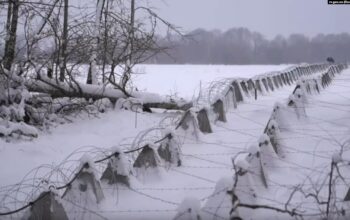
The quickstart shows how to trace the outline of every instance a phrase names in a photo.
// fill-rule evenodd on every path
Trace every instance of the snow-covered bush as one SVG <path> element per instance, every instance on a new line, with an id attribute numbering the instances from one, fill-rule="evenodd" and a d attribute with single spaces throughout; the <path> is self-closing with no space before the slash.
<path id="1" fill-rule="evenodd" d="M 111 99 L 105 98 L 97 100 L 94 103 L 94 104 L 97 108 L 99 112 L 103 113 L 107 111 L 109 109 L 113 107 L 113 105 L 110 100 Z"/>
<path id="2" fill-rule="evenodd" d="M 1 70 L 0 75 L 0 137 L 2 137 L 9 141 L 14 138 L 25 137 L 33 138 L 38 136 L 38 130 L 45 130 L 52 126 L 52 125 L 65 123 L 69 120 L 67 116 L 83 112 L 89 115 L 94 115 L 105 112 L 109 108 L 114 107 L 108 98 L 96 100 L 81 98 L 62 97 L 53 99 L 50 94 L 29 92 L 28 87 L 28 78 L 18 74 L 16 70 L 8 71 L 4 69 L 0 66 Z"/>
<path id="3" fill-rule="evenodd" d="M 30 137 L 37 137 L 38 133 L 37 129 L 30 124 L 34 123 L 30 116 L 30 112 L 34 112 L 34 108 L 29 108 L 28 100 L 32 97 L 23 83 L 16 82 L 10 79 L 6 76 L 0 73 L 0 137 L 6 137 L 4 138 L 25 136 Z M 29 113 L 28 109 L 32 109 Z M 9 75 L 12 73 L 8 73 Z"/>
<path id="4" fill-rule="evenodd" d="M 119 98 L 116 103 L 115 107 L 118 109 L 120 109 L 129 110 L 137 112 L 142 110 L 142 104 L 139 100 L 135 99 L 128 98 L 130 99 Z"/>

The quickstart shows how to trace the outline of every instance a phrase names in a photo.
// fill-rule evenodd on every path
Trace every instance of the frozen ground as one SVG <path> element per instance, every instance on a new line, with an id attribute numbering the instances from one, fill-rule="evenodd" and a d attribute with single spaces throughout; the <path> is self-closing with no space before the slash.
<path id="1" fill-rule="evenodd" d="M 219 79 L 225 78 L 244 77 L 248 78 L 258 74 L 285 69 L 293 65 L 138 65 L 135 69 L 135 78 L 134 83 L 139 90 L 147 91 L 165 95 L 176 95 L 190 100 L 194 95 L 198 95 L 200 85 L 205 86 L 209 83 Z"/>
<path id="2" fill-rule="evenodd" d="M 232 166 L 232 159 L 237 153 L 246 151 L 251 145 L 256 145 L 270 117 L 274 105 L 277 101 L 285 104 L 295 86 L 292 85 L 258 97 L 258 101 L 248 98 L 235 109 L 227 107 L 227 123 L 213 123 L 213 134 L 199 134 L 198 139 L 189 133 L 179 134 L 179 140 L 182 144 L 182 167 L 162 167 L 132 179 L 132 188 L 112 187 L 106 184 L 101 184 L 105 191 L 106 198 L 98 207 L 93 207 L 94 212 L 87 212 L 81 207 L 67 208 L 68 215 L 74 219 L 131 219 L 173 219 L 179 205 L 185 197 L 194 197 L 200 201 L 205 219 L 228 219 L 228 214 L 231 206 L 230 199 L 226 194 L 219 193 L 213 194 L 217 182 L 222 178 L 218 188 L 223 187 L 230 182 L 234 173 Z M 285 123 L 281 130 L 280 139 L 285 156 L 284 158 L 272 158 L 267 170 L 268 180 L 268 189 L 264 189 L 260 182 L 256 181 L 251 184 L 257 193 L 253 202 L 283 208 L 295 185 L 303 185 L 305 191 L 312 192 L 319 184 L 324 182 L 330 170 L 332 155 L 343 147 L 344 159 L 350 160 L 349 134 L 350 122 L 350 70 L 344 70 L 329 87 L 317 94 L 308 96 L 306 104 L 306 116 L 298 118 L 295 112 L 289 108 L 283 109 Z M 95 118 L 76 118 L 74 123 L 62 125 L 52 129 L 50 133 L 40 134 L 39 138 L 32 141 L 9 143 L 0 140 L 0 181 L 1 193 L 5 190 L 4 186 L 19 182 L 31 170 L 43 164 L 49 164 L 37 173 L 32 173 L 26 178 L 39 177 L 64 161 L 63 166 L 69 170 L 63 172 L 72 172 L 79 163 L 78 159 L 86 153 L 99 159 L 101 150 L 96 148 L 107 149 L 116 145 L 126 149 L 130 148 L 134 139 L 140 132 L 153 127 L 158 127 L 166 123 L 162 119 L 174 113 L 135 113 L 122 110 L 112 110 Z M 236 76 L 246 77 L 282 68 L 281 66 L 264 68 L 260 66 L 246 67 L 241 66 L 234 70 L 212 66 L 206 68 L 202 66 L 192 73 L 193 66 L 160 66 L 158 71 L 155 66 L 149 66 L 144 69 L 152 74 L 139 76 L 145 78 L 135 83 L 146 82 L 150 92 L 168 93 L 164 82 L 169 73 L 168 86 L 174 76 L 179 82 L 177 89 L 179 94 L 192 95 L 195 87 L 201 79 L 208 81 L 221 77 Z M 262 210 L 253 211 L 240 208 L 240 213 L 244 219 L 286 219 L 288 215 Z M 312 198 L 305 198 L 297 192 L 290 203 L 290 207 L 298 207 L 310 214 L 319 213 Z M 342 167 L 345 180 L 350 183 L 349 167 Z M 347 184 L 341 183 L 338 192 L 345 195 Z M 37 179 L 29 184 L 30 188 L 41 183 Z M 247 195 L 247 200 L 252 198 L 251 192 L 241 192 Z M 162 135 L 153 134 L 153 141 Z M 344 209 L 349 210 L 349 204 L 344 204 Z M 185 80 L 194 79 L 192 84 Z M 101 171 L 104 167 L 100 166 L 96 168 Z M 326 199 L 326 195 L 321 195 L 321 199 Z M 74 151 L 75 153 L 66 159 Z"/>

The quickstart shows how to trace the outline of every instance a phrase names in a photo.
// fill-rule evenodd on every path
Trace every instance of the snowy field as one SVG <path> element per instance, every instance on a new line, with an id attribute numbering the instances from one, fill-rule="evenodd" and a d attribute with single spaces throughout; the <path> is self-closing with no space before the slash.
<path id="1" fill-rule="evenodd" d="M 256 75 L 274 71 L 279 71 L 292 66 L 287 64 L 283 65 L 138 65 L 135 69 L 135 77 L 133 82 L 138 89 L 144 91 L 152 92 L 164 95 L 176 95 L 185 99 L 189 99 L 198 94 L 201 85 L 205 86 L 210 83 L 219 79 L 227 78 L 242 77 L 248 78 Z"/>
<path id="2" fill-rule="evenodd" d="M 67 214 L 72 219 L 172 219 L 183 210 L 178 208 L 184 198 L 191 197 L 185 206 L 200 211 L 203 219 L 229 219 L 229 212 L 232 206 L 230 197 L 226 192 L 233 184 L 233 172 L 232 157 L 239 157 L 243 153 L 252 152 L 257 147 L 276 102 L 281 103 L 281 122 L 278 139 L 281 149 L 281 155 L 267 158 L 265 173 L 268 187 L 266 188 L 254 172 L 241 186 L 239 194 L 245 203 L 254 204 L 262 204 L 284 209 L 287 202 L 289 211 L 295 208 L 304 211 L 310 219 L 321 219 L 324 209 L 319 210 L 313 197 L 306 197 L 304 193 L 311 193 L 327 184 L 332 160 L 341 151 L 344 157 L 336 160 L 350 160 L 350 70 L 343 70 L 327 88 L 321 90 L 319 94 L 307 95 L 302 105 L 295 109 L 287 108 L 287 100 L 295 88 L 295 84 L 259 95 L 258 100 L 248 96 L 235 110 L 232 105 L 226 105 L 227 123 L 219 122 L 212 123 L 213 133 L 207 134 L 186 132 L 178 133 L 176 141 L 181 144 L 182 167 L 164 165 L 156 169 L 148 170 L 134 170 L 131 179 L 131 188 L 111 186 L 102 182 L 105 198 L 99 205 L 86 204 L 90 211 L 86 211 L 84 204 L 75 205 L 71 204 L 66 205 Z M 79 165 L 79 159 L 86 154 L 93 159 L 98 159 L 106 155 L 106 151 L 115 146 L 126 150 L 141 146 L 135 143 L 135 138 L 142 132 L 152 128 L 170 127 L 174 125 L 164 118 L 174 117 L 178 113 L 158 111 L 156 113 L 134 112 L 116 109 L 96 117 L 83 115 L 76 116 L 73 123 L 60 125 L 51 129 L 49 133 L 41 133 L 38 138 L 30 141 L 21 141 L 8 143 L 0 138 L 0 191 L 2 195 L 11 189 L 5 186 L 21 183 L 25 185 L 22 190 L 28 194 L 17 191 L 17 196 L 25 198 L 29 195 L 38 195 L 32 188 L 42 185 L 42 177 L 56 169 L 57 176 L 65 176 L 68 181 Z M 234 77 L 251 77 L 262 73 L 281 70 L 290 67 L 289 65 L 271 66 L 196 66 L 142 65 L 137 67 L 138 74 L 134 82 L 139 89 L 166 95 L 173 94 L 190 99 L 198 92 L 199 84 L 205 84 L 221 78 Z M 239 207 L 239 214 L 244 219 L 295 219 L 289 215 L 263 209 L 253 210 Z M 340 166 L 339 170 L 343 175 L 343 180 L 337 177 L 337 192 L 340 198 L 344 197 L 350 184 L 349 166 Z M 155 130 L 147 137 L 151 143 L 162 137 L 162 131 Z M 106 163 L 95 167 L 99 176 L 105 168 Z M 320 190 L 319 195 L 322 200 L 327 200 L 327 191 Z M 344 210 L 350 210 L 350 203 L 341 203 Z M 133 161 L 138 154 L 132 154 L 129 159 Z M 20 219 L 20 215 L 14 215 L 12 219 Z M 24 203 L 17 203 L 18 208 Z"/>

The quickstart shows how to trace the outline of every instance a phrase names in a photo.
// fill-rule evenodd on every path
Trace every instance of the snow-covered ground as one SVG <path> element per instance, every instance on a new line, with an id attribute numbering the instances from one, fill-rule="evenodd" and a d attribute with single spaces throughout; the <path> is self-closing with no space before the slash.
<path id="1" fill-rule="evenodd" d="M 197 95 L 201 86 L 204 87 L 209 83 L 219 79 L 226 78 L 243 77 L 248 78 L 260 74 L 275 71 L 283 70 L 294 65 L 290 65 L 284 64 L 286 65 L 137 65 L 135 69 L 135 73 L 133 82 L 138 89 L 144 91 L 152 92 L 164 95 L 176 95 L 183 98 L 190 99 Z"/>
<path id="2" fill-rule="evenodd" d="M 230 185 L 234 174 L 232 160 L 238 153 L 247 151 L 259 143 L 276 101 L 285 106 L 288 98 L 292 93 L 295 85 L 284 87 L 261 96 L 256 100 L 248 98 L 235 109 L 227 106 L 227 123 L 217 122 L 212 124 L 213 134 L 199 134 L 198 139 L 190 133 L 179 133 L 177 139 L 181 143 L 182 167 L 165 166 L 158 169 L 141 173 L 131 179 L 131 188 L 111 186 L 102 182 L 106 199 L 97 207 L 92 207 L 93 212 L 88 212 L 82 207 L 67 208 L 68 215 L 74 219 L 169 219 L 173 219 L 178 212 L 177 208 L 184 198 L 191 197 L 195 199 L 188 199 L 184 206 L 195 205 L 196 198 L 202 207 L 201 213 L 204 219 L 228 219 L 231 206 L 231 201 L 225 190 L 226 184 Z M 350 115 L 350 70 L 345 70 L 335 78 L 331 85 L 318 94 L 308 95 L 305 105 L 305 115 L 298 116 L 292 108 L 282 108 L 283 125 L 280 129 L 279 139 L 285 157 L 274 157 L 269 160 L 265 170 L 267 178 L 268 189 L 252 175 L 254 194 L 243 189 L 247 202 L 268 205 L 285 209 L 284 205 L 295 190 L 295 186 L 300 185 L 305 192 L 312 192 L 322 184 L 326 186 L 327 176 L 330 171 L 332 156 L 343 148 L 343 159 L 350 160 Z M 116 109 L 101 115 L 97 118 L 84 116 L 74 119 L 74 123 L 61 125 L 51 129 L 49 133 L 41 133 L 38 138 L 31 141 L 22 141 L 7 143 L 0 139 L 0 193 L 4 194 L 10 188 L 4 187 L 19 182 L 30 170 L 35 169 L 26 178 L 24 189 L 32 188 L 41 184 L 38 178 L 58 166 L 63 170 L 61 176 L 67 176 L 67 181 L 79 162 L 79 158 L 86 154 L 96 159 L 101 158 L 103 149 L 108 149 L 114 146 L 130 150 L 136 136 L 141 132 L 154 127 L 161 127 L 171 123 L 163 119 L 174 115 L 174 112 L 138 113 Z M 138 76 L 134 83 L 141 89 L 162 94 L 176 93 L 180 96 L 191 97 L 200 82 L 205 83 L 225 77 L 249 77 L 262 73 L 284 69 L 288 66 L 160 66 L 151 65 L 138 68 L 148 74 Z M 305 198 L 301 192 L 296 192 L 289 204 L 289 209 L 296 207 L 310 214 L 320 213 L 311 197 Z M 243 209 L 239 208 L 240 215 L 245 219 L 285 219 L 290 216 L 272 211 Z M 338 189 L 339 197 L 343 198 L 350 183 L 349 167 L 340 167 L 347 184 L 341 183 Z M 161 132 L 151 132 L 148 138 L 153 142 L 162 136 Z M 320 198 L 325 201 L 327 197 L 322 190 Z M 100 165 L 96 170 L 103 171 L 106 165 Z M 349 211 L 349 204 L 344 204 L 344 209 Z M 34 168 L 46 164 L 39 171 Z M 182 207 L 179 212 L 187 209 Z M 17 203 L 18 207 L 24 203 Z M 19 197 L 24 196 L 17 192 Z"/>

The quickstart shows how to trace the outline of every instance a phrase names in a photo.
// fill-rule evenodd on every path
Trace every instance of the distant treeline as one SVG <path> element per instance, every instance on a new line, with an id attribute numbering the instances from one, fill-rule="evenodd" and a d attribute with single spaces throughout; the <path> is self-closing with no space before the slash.
<path id="1" fill-rule="evenodd" d="M 186 63 L 197 64 L 270 64 L 293 63 L 309 62 L 310 63 L 326 61 L 327 57 L 332 57 L 337 61 L 341 62 L 350 60 L 350 35 L 346 33 L 338 34 L 330 34 L 326 35 L 322 34 L 309 38 L 301 34 L 293 34 L 286 38 L 280 35 L 271 40 L 266 39 L 262 34 L 256 32 L 252 32 L 246 28 L 234 28 L 225 32 L 217 31 L 207 31 L 202 29 L 198 29 L 190 33 L 188 37 L 182 38 L 170 36 L 159 41 L 159 44 L 170 47 L 167 54 L 163 53 L 158 55 L 148 62 L 163 64 L 171 64 L 175 63 L 182 64 Z"/>

